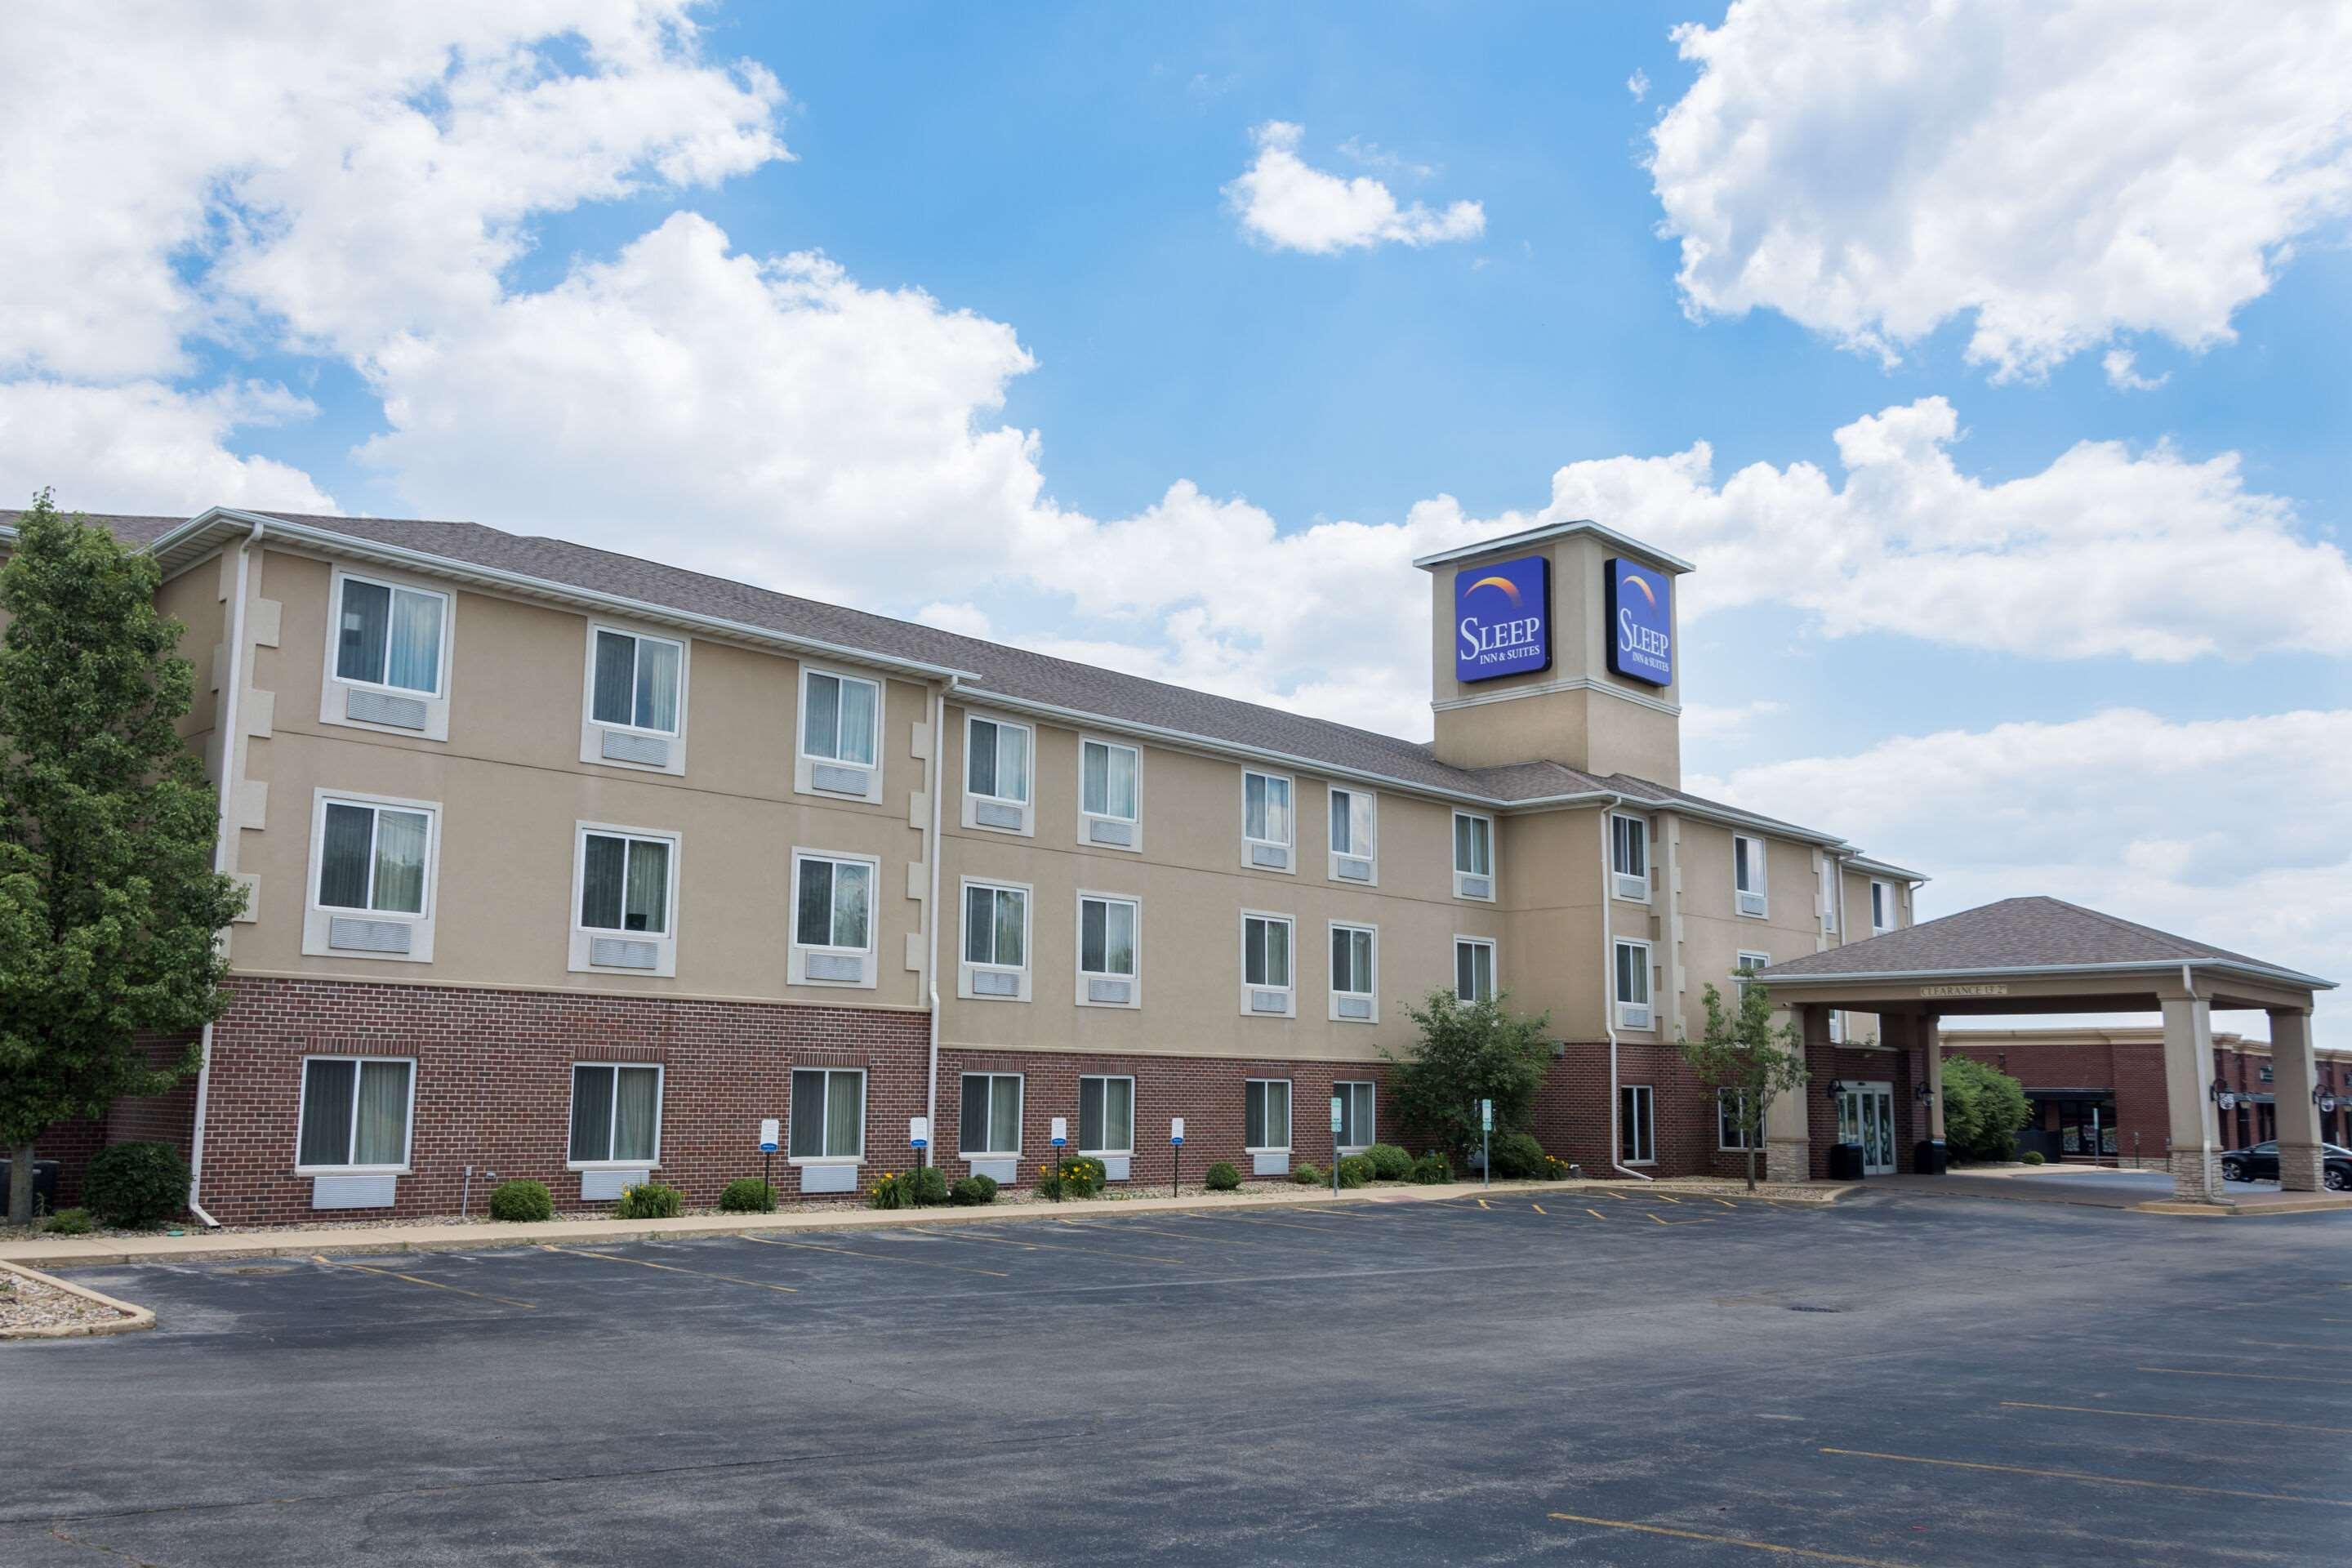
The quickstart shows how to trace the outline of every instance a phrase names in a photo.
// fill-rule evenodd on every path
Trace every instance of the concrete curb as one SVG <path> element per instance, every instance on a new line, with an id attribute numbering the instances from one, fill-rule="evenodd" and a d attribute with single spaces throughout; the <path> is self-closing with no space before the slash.
<path id="1" fill-rule="evenodd" d="M 2316 1195 L 2305 1197 L 2252 1203 L 2235 1201 L 2213 1204 L 2178 1200 L 2159 1200 L 2130 1206 L 2130 1212 L 2189 1217 L 2258 1217 L 2352 1210 L 2352 1197 Z"/>
<path id="2" fill-rule="evenodd" d="M 883 1229 L 898 1226 L 1012 1222 L 1124 1215 L 1247 1212 L 1259 1209 L 1410 1204 L 1532 1193 L 1649 1190 L 1642 1182 L 1527 1182 L 1352 1189 L 1337 1197 L 1322 1187 L 1239 1197 L 1136 1198 L 887 1211 L 845 1207 L 837 1212 L 761 1215 L 698 1215 L 666 1220 L 618 1220 L 384 1226 L 377 1229 L 289 1229 L 277 1233 L 194 1234 L 179 1237 L 34 1239 L 0 1245 L 0 1263 L 80 1268 L 162 1262 L 215 1261 L 328 1253 L 343 1256 L 477 1250 L 560 1243 L 592 1246 L 691 1237 L 787 1232 Z M 1659 1184 L 1677 1197 L 1746 1195 L 1739 1184 Z M 1826 1205 L 1857 1189 L 1823 1184 L 1819 1194 L 1756 1200 Z"/>
<path id="3" fill-rule="evenodd" d="M 94 1322 L 0 1328 L 0 1341 L 93 1337 L 152 1329 L 156 1325 L 153 1311 L 16 1263 L 0 1259 L 0 1270 L 33 1281 L 110 1309 L 120 1315 L 114 1319 Z"/>

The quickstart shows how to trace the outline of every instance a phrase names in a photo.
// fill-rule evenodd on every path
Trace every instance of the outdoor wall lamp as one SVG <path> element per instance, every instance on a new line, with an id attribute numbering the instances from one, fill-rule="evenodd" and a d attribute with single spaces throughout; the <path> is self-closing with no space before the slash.
<path id="1" fill-rule="evenodd" d="M 2323 1115 L 2332 1114 L 2337 1104 L 2336 1097 L 2324 1086 L 2315 1086 L 2312 1098 L 2315 1105 Z"/>
<path id="2" fill-rule="evenodd" d="M 2234 1110 L 2238 1096 L 2230 1090 L 2224 1079 L 2217 1076 L 2210 1087 L 2208 1095 L 2221 1110 Z"/>
<path id="3" fill-rule="evenodd" d="M 1920 1105 L 1924 1107 L 1933 1103 L 1935 1092 L 1927 1080 L 1923 1079 L 1915 1084 L 1915 1097 Z"/>
<path id="4" fill-rule="evenodd" d="M 1842 1100 L 1845 1087 L 1841 1080 L 1833 1079 L 1826 1088 L 1826 1097 L 1833 1105 Z"/>

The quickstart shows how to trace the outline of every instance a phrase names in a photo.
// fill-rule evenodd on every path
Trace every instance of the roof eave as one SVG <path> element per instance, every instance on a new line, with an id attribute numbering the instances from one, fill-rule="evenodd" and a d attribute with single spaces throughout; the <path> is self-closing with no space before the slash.
<path id="1" fill-rule="evenodd" d="M 1674 575 L 1695 571 L 1694 564 L 1589 519 L 1547 524 L 1417 558 L 1412 563 L 1423 571 L 1505 550 L 1522 548 L 1557 538 L 1588 534 L 1635 554 Z"/>
<path id="2" fill-rule="evenodd" d="M 2320 990 L 2337 989 L 2337 983 L 2284 968 L 2216 958 L 2187 958 L 2069 964 L 1990 966 L 1934 970 L 1898 970 L 1776 974 L 1770 968 L 1758 973 L 1757 978 L 1771 985 L 1842 984 L 1860 982 L 1954 983 L 1976 976 L 2011 975 L 2026 976 L 2143 973 L 2158 975 L 2176 973 L 2183 970 L 2217 971 L 2263 980 L 2283 981 Z"/>

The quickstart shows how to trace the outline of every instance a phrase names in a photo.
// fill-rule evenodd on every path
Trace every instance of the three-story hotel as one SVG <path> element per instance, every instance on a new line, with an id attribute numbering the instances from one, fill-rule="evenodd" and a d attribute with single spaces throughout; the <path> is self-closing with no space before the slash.
<path id="1" fill-rule="evenodd" d="M 1728 1173 L 1745 1160 L 1738 1124 L 1679 1062 L 1675 1038 L 1703 1029 L 1703 988 L 1909 923 L 1918 874 L 1864 856 L 1833 832 L 1765 818 L 1681 791 L 1675 582 L 1688 564 L 1593 522 L 1565 522 L 1431 556 L 1433 742 L 1409 742 L 564 542 L 465 523 L 212 511 L 196 518 L 96 519 L 158 559 L 199 685 L 186 732 L 221 785 L 220 864 L 251 892 L 229 940 L 233 1003 L 205 1036 L 202 1075 L 90 1137 L 163 1132 L 191 1153 L 200 1215 L 225 1223 L 454 1211 L 494 1177 L 542 1179 L 564 1207 L 594 1206 L 651 1173 L 707 1205 L 728 1179 L 758 1172 L 761 1121 L 782 1123 L 776 1176 L 786 1194 L 850 1194 L 914 1163 L 909 1121 L 924 1118 L 947 1173 L 1034 1180 L 1055 1118 L 1119 1181 L 1168 1182 L 1180 1117 L 1185 1174 L 1222 1158 L 1265 1175 L 1401 1134 L 1383 1099 L 1386 1057 L 1412 1039 L 1406 1006 L 1440 987 L 1549 1016 L 1555 1054 L 1535 1130 L 1549 1150 L 1597 1173 Z M 1919 1044 L 1847 1033 L 1827 1044 L 1874 1169 L 1908 1168 Z"/>

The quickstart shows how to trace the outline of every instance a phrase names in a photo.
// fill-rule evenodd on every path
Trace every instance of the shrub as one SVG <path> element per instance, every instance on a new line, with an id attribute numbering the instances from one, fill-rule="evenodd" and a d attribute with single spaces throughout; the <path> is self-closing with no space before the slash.
<path id="1" fill-rule="evenodd" d="M 1087 1199 L 1099 1195 L 1107 1178 L 1106 1167 L 1099 1159 L 1082 1156 L 1045 1166 L 1041 1171 L 1038 1184 L 1039 1195 L 1051 1199 Z"/>
<path id="2" fill-rule="evenodd" d="M 1304 1186 L 1323 1185 L 1328 1180 L 1327 1173 L 1311 1163 L 1302 1162 L 1291 1172 L 1291 1178 L 1295 1184 Z"/>
<path id="3" fill-rule="evenodd" d="M 58 1211 L 47 1218 L 42 1227 L 45 1234 L 58 1235 L 87 1235 L 96 1227 L 89 1213 L 86 1208 L 72 1207 Z"/>
<path id="4" fill-rule="evenodd" d="M 625 1186 L 615 1208 L 615 1218 L 638 1220 L 677 1217 L 683 1213 L 684 1196 L 679 1189 L 655 1180 Z"/>
<path id="5" fill-rule="evenodd" d="M 1403 1181 L 1410 1176 L 1413 1163 L 1412 1155 L 1402 1147 L 1382 1143 L 1373 1143 L 1363 1155 L 1370 1163 L 1375 1179 L 1381 1181 Z"/>
<path id="6" fill-rule="evenodd" d="M 1492 1140 L 1489 1157 L 1495 1174 L 1507 1179 L 1534 1179 L 1547 1176 L 1546 1154 L 1533 1134 L 1514 1131 L 1498 1134 Z"/>
<path id="7" fill-rule="evenodd" d="M 1419 1184 L 1443 1184 L 1454 1179 L 1449 1162 L 1442 1152 L 1430 1151 L 1412 1163 L 1410 1180 Z"/>
<path id="8" fill-rule="evenodd" d="M 1965 1057 L 1948 1057 L 1944 1062 L 1945 1119 L 1948 1148 L 1960 1158 L 1980 1161 L 2006 1161 L 2016 1155 L 2016 1134 L 2032 1118 L 2032 1110 L 2019 1079 Z"/>
<path id="9" fill-rule="evenodd" d="M 1381 1095 L 1383 1114 L 1458 1156 L 1476 1151 L 1480 1141 L 1479 1100 L 1491 1099 L 1496 1132 L 1527 1127 L 1533 1120 L 1534 1098 L 1552 1062 L 1548 1015 L 1524 1016 L 1507 1010 L 1507 993 L 1478 1003 L 1462 1003 L 1451 987 L 1433 991 L 1421 1005 L 1404 1009 L 1418 1033 L 1402 1058 L 1384 1049 L 1391 1067 Z"/>
<path id="10" fill-rule="evenodd" d="M 1210 1165 L 1205 1173 L 1204 1182 L 1208 1190 L 1226 1192 L 1238 1190 L 1242 1184 L 1242 1178 L 1236 1167 L 1231 1162 L 1220 1161 Z"/>
<path id="11" fill-rule="evenodd" d="M 2030 1150 L 2023 1152 L 2020 1157 L 2021 1163 L 2028 1165 L 2041 1165 L 2046 1163 L 2043 1154 L 2038 1151 Z M 54 1224 L 51 1228 L 55 1228 Z"/>
<path id="12" fill-rule="evenodd" d="M 868 1193 L 868 1206 L 878 1209 L 896 1209 L 947 1204 L 950 1196 L 944 1173 L 938 1166 L 923 1165 L 903 1173 L 888 1173 L 879 1177 Z"/>
<path id="13" fill-rule="evenodd" d="M 950 1201 L 956 1205 L 969 1206 L 993 1203 L 998 1194 L 998 1184 L 991 1177 L 976 1173 L 959 1180 L 950 1189 Z"/>
<path id="14" fill-rule="evenodd" d="M 1348 1155 L 1339 1161 L 1337 1170 L 1339 1186 L 1345 1188 L 1359 1188 L 1373 1181 L 1374 1169 L 1370 1161 L 1364 1155 Z"/>
<path id="15" fill-rule="evenodd" d="M 553 1218 L 553 1206 L 549 1188 L 536 1180 L 516 1179 L 501 1183 L 491 1192 L 488 1212 L 493 1221 L 523 1223 L 544 1222 Z"/>
<path id="16" fill-rule="evenodd" d="M 161 1142 L 127 1142 L 104 1149 L 90 1160 L 84 1177 L 84 1197 L 88 1207 L 100 1218 L 123 1228 L 142 1228 L 176 1217 L 184 1210 L 191 1179 L 188 1164 L 173 1145 Z"/>
<path id="17" fill-rule="evenodd" d="M 925 1164 L 908 1172 L 904 1179 L 909 1185 L 910 1204 L 919 1206 L 933 1206 L 944 1205 L 950 1200 L 949 1185 L 944 1171 L 936 1165 Z"/>
<path id="18" fill-rule="evenodd" d="M 751 1214 L 774 1212 L 778 1204 L 776 1190 L 770 1184 L 761 1179 L 745 1177 L 730 1181 L 722 1190 L 718 1205 L 722 1212 Z"/>

